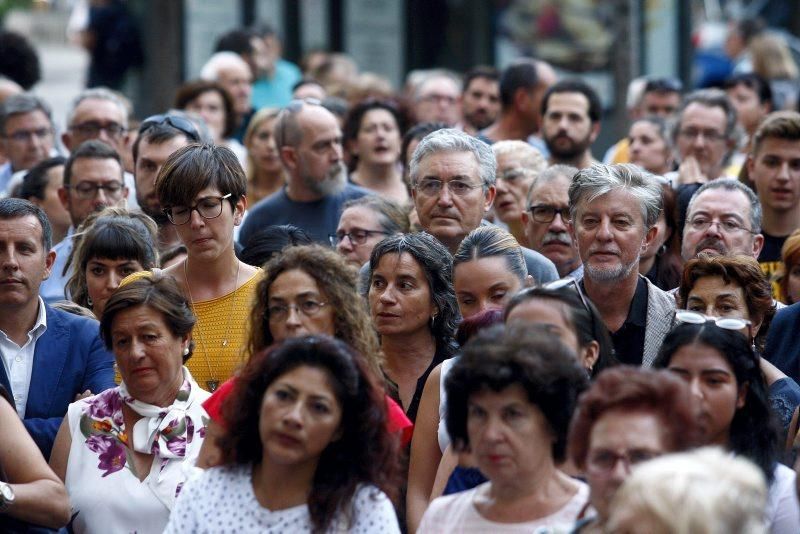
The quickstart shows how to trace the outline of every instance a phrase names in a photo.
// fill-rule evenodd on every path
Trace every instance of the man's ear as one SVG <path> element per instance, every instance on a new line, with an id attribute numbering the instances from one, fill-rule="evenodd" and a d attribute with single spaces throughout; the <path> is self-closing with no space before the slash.
<path id="1" fill-rule="evenodd" d="M 47 253 L 45 260 L 45 271 L 44 275 L 43 280 L 45 280 L 49 278 L 51 274 L 52 268 L 56 258 L 56 253 L 50 249 Z"/>
<path id="2" fill-rule="evenodd" d="M 656 226 L 652 226 L 654 227 L 649 228 L 646 233 L 643 240 L 642 245 L 641 251 L 643 252 L 652 242 L 655 238 L 658 230 Z"/>
<path id="3" fill-rule="evenodd" d="M 484 211 L 487 212 L 491 209 L 496 195 L 496 189 L 494 185 L 490 185 L 487 189 L 485 193 L 485 200 Z"/>
<path id="4" fill-rule="evenodd" d="M 69 190 L 62 186 L 57 191 L 58 196 L 60 201 L 65 209 L 69 210 Z"/>
<path id="5" fill-rule="evenodd" d="M 592 124 L 590 138 L 593 144 L 597 138 L 599 134 L 600 130 L 600 123 L 599 121 L 597 122 Z"/>
<path id="6" fill-rule="evenodd" d="M 761 234 L 756 234 L 753 239 L 753 257 L 757 259 L 759 257 L 760 253 L 763 248 L 764 244 L 764 236 Z"/>
<path id="7" fill-rule="evenodd" d="M 281 147 L 279 152 L 281 161 L 287 169 L 292 170 L 297 169 L 298 159 L 297 152 L 295 148 L 287 145 Z"/>

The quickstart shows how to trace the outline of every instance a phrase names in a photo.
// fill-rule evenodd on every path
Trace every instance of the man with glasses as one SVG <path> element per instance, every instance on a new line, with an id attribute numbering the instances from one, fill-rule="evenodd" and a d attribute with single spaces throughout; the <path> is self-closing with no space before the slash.
<path id="1" fill-rule="evenodd" d="M 460 94 L 460 82 L 455 74 L 444 70 L 433 70 L 418 84 L 414 91 L 413 113 L 417 123 L 430 122 L 441 122 L 453 127 L 459 120 L 461 115 Z"/>
<path id="2" fill-rule="evenodd" d="M 597 308 L 611 335 L 616 357 L 623 364 L 651 366 L 656 357 L 662 341 L 671 327 L 675 304 L 674 299 L 638 273 L 640 255 L 656 236 L 656 223 L 662 208 L 660 184 L 637 166 L 628 164 L 610 165 L 597 164 L 576 173 L 569 187 L 570 232 L 577 245 L 584 269 L 584 275 L 580 288 Z"/>
<path id="3" fill-rule="evenodd" d="M 128 190 L 124 183 L 122 160 L 118 153 L 107 144 L 96 140 L 90 140 L 79 146 L 69 157 L 64 168 L 63 186 L 59 190 L 59 198 L 69 213 L 72 225 L 66 237 L 52 248 L 56 255 L 51 276 L 40 286 L 40 295 L 48 302 L 65 299 L 65 286 L 72 273 L 63 273 L 67 258 L 72 251 L 74 230 L 92 213 L 120 203 L 128 196 Z"/>
<path id="4" fill-rule="evenodd" d="M 568 190 L 573 176 L 578 173 L 578 168 L 562 165 L 555 165 L 540 173 L 531 186 L 527 196 L 526 207 L 522 214 L 527 246 L 542 254 L 554 263 L 560 277 L 579 279 L 583 277 L 583 268 L 577 248 L 569 231 L 569 201 Z"/>
<path id="5" fill-rule="evenodd" d="M 259 230 L 271 225 L 293 224 L 305 230 L 316 242 L 329 243 L 329 235 L 336 232 L 342 207 L 348 201 L 371 193 L 367 190 L 348 183 L 346 169 L 342 160 L 342 134 L 337 118 L 316 100 L 293 100 L 277 118 L 274 129 L 274 136 L 282 162 L 288 173 L 287 184 L 277 192 L 256 204 L 250 211 L 242 226 L 238 241 L 245 246 L 249 238 Z"/>
<path id="6" fill-rule="evenodd" d="M 529 189 L 534 180 L 547 166 L 547 162 L 544 156 L 535 148 L 523 141 L 517 140 L 499 141 L 491 146 L 497 162 L 496 185 L 496 195 L 493 206 L 496 217 L 508 226 L 509 231 L 521 245 L 525 243 L 523 215 L 526 208 L 525 201 Z"/>
<path id="7" fill-rule="evenodd" d="M 479 225 L 488 224 L 483 218 L 495 199 L 496 161 L 490 146 L 476 138 L 454 129 L 442 129 L 428 135 L 418 145 L 411 160 L 409 173 L 412 189 L 412 196 L 422 229 L 436 237 L 454 255 L 463 239 Z M 533 276 L 536 283 L 545 283 L 558 279 L 558 274 L 552 262 L 537 252 L 526 248 L 522 248 L 529 275 Z"/>
<path id="8" fill-rule="evenodd" d="M 29 93 L 10 96 L 0 106 L 0 154 L 8 161 L 0 167 L 0 195 L 4 196 L 8 194 L 12 176 L 21 171 L 26 171 L 50 156 L 54 146 L 54 132 L 50 108 L 43 100 Z"/>

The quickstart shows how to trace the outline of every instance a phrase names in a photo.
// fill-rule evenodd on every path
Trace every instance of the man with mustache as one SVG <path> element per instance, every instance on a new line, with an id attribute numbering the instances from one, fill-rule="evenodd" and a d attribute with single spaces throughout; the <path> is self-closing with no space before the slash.
<path id="1" fill-rule="evenodd" d="M 550 155 L 550 164 L 565 164 L 581 169 L 587 168 L 596 162 L 591 153 L 591 146 L 598 136 L 600 129 L 601 104 L 597 93 L 587 84 L 580 80 L 563 80 L 555 84 L 547 90 L 542 101 L 542 109 L 543 123 L 542 130 L 545 142 Z"/>
<path id="2" fill-rule="evenodd" d="M 244 246 L 257 231 L 271 225 L 293 224 L 307 231 L 316 242 L 329 244 L 329 235 L 336 233 L 342 206 L 348 201 L 371 193 L 367 190 L 348 183 L 346 169 L 342 159 L 342 134 L 337 118 L 316 101 L 295 100 L 281 112 L 276 121 L 274 129 L 274 137 L 280 153 L 280 158 L 288 173 L 288 183 L 279 191 L 257 203 L 245 218 L 238 240 Z"/>
<path id="3" fill-rule="evenodd" d="M 640 255 L 656 235 L 655 225 L 662 207 L 661 185 L 654 178 L 633 164 L 606 165 L 596 164 L 577 173 L 568 189 L 570 217 L 569 230 L 576 243 L 584 269 L 584 276 L 578 287 L 595 305 L 611 335 L 617 359 L 623 364 L 650 366 L 655 359 L 661 344 L 671 326 L 675 304 L 673 298 L 638 273 Z"/>
<path id="4" fill-rule="evenodd" d="M 545 170 L 536 177 L 528 193 L 526 205 L 522 214 L 522 219 L 525 230 L 526 242 L 530 248 L 542 254 L 554 263 L 560 277 L 568 277 L 579 279 L 583 277 L 583 268 L 577 248 L 569 232 L 569 201 L 568 190 L 573 177 L 579 169 L 564 165 L 555 165 Z"/>

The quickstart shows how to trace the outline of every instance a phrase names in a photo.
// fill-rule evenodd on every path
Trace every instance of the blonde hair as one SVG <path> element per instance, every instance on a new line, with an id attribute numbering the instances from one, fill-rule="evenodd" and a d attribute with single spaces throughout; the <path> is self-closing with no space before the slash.
<path id="1" fill-rule="evenodd" d="M 281 110 L 278 108 L 263 108 L 254 114 L 249 122 L 243 138 L 243 145 L 247 148 L 246 165 L 246 176 L 248 184 L 252 183 L 255 177 L 255 162 L 250 151 L 250 145 L 256 130 L 265 122 L 269 120 L 273 120 L 277 118 Z"/>
<path id="2" fill-rule="evenodd" d="M 784 38 L 771 32 L 766 32 L 752 38 L 749 47 L 754 72 L 769 80 L 776 79 L 796 79 L 799 74 L 797 65 L 792 57 L 788 46 Z"/>
<path id="3" fill-rule="evenodd" d="M 611 504 L 611 512 L 606 528 L 610 531 L 617 531 L 620 522 L 633 516 L 639 524 L 646 518 L 648 525 L 658 531 L 679 534 L 763 534 L 767 532 L 764 514 L 767 497 L 766 481 L 760 469 L 743 457 L 735 456 L 717 447 L 705 447 L 689 452 L 662 456 L 636 467 L 617 492 Z"/>

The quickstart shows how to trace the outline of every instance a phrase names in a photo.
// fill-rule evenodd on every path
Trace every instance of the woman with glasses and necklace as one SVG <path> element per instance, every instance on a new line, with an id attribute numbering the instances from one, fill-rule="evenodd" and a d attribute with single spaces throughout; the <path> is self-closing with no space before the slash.
<path id="1" fill-rule="evenodd" d="M 697 313 L 689 315 L 679 313 L 678 320 L 703 320 L 701 315 L 740 320 L 740 329 L 748 338 L 756 355 L 760 356 L 763 350 L 769 325 L 775 312 L 775 304 L 771 295 L 771 287 L 756 260 L 749 256 L 712 256 L 702 253 L 698 257 L 689 261 L 685 266 L 677 297 L 679 309 Z M 767 383 L 770 401 L 784 431 L 788 428 L 794 411 L 800 402 L 800 389 L 793 379 L 787 376 L 764 358 L 759 356 L 760 367 Z"/>
<path id="2" fill-rule="evenodd" d="M 795 472 L 779 463 L 779 440 L 777 424 L 768 399 L 767 386 L 751 341 L 738 329 L 747 323 L 739 318 L 706 317 L 691 312 L 688 316 L 679 312 L 676 317 L 681 321 L 666 337 L 653 367 L 668 369 L 688 384 L 703 432 L 703 444 L 720 446 L 755 463 L 762 471 L 768 483 L 769 495 L 764 519 L 771 534 L 790 534 L 800 532 L 800 504 L 795 488 Z"/>
<path id="3" fill-rule="evenodd" d="M 193 144 L 175 151 L 167 160 L 156 178 L 156 191 L 160 205 L 187 250 L 187 259 L 165 270 L 179 282 L 198 320 L 194 330 L 195 354 L 188 366 L 198 383 L 212 392 L 224 381 L 230 377 L 246 357 L 247 318 L 253 303 L 261 270 L 237 260 L 234 249 L 234 228 L 240 224 L 247 205 L 245 175 L 236 157 L 229 149 L 209 144 Z"/>

